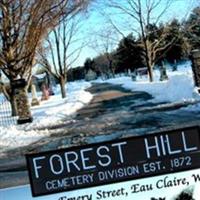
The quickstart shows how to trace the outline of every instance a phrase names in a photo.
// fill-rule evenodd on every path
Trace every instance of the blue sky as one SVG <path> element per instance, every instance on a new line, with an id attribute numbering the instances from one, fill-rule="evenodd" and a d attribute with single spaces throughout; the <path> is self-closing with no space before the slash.
<path id="1" fill-rule="evenodd" d="M 87 21 L 86 19 L 84 23 L 81 30 L 80 35 L 84 35 L 84 36 L 89 44 L 90 43 L 95 40 L 99 43 L 104 43 L 103 39 L 95 36 L 96 34 L 94 33 L 103 33 L 107 31 L 107 30 L 109 26 L 112 30 L 112 27 L 109 23 L 107 17 L 106 19 L 106 15 L 102 15 L 102 10 L 105 10 L 106 13 L 109 13 L 109 16 L 114 16 L 114 20 L 117 25 L 121 28 L 122 27 L 124 35 L 128 35 L 131 31 L 131 30 L 127 28 L 130 26 L 124 27 L 125 21 L 122 15 L 117 15 L 116 16 L 117 12 L 115 9 L 111 9 L 106 7 L 105 4 L 106 1 L 102 0 L 98 0 L 94 3 L 93 3 L 88 12 Z M 163 17 L 161 21 L 169 21 L 173 19 L 173 18 L 177 18 L 181 20 L 189 15 L 190 11 L 199 4 L 197 0 L 174 0 L 174 1 L 170 8 Z M 97 49 L 95 50 L 90 46 L 95 46 L 95 44 L 91 45 L 89 45 L 90 47 L 86 46 L 82 51 L 80 57 L 75 64 L 76 65 L 83 65 L 84 62 L 87 57 L 93 58 L 94 57 L 99 53 L 101 49 Z M 117 39 L 119 40 L 122 38 L 118 34 Z M 127 0 L 118 0 L 124 2 Z M 159 9 L 162 9 L 161 6 Z M 119 26 L 122 25 L 121 27 Z M 159 14 L 159 10 L 158 11 Z"/>

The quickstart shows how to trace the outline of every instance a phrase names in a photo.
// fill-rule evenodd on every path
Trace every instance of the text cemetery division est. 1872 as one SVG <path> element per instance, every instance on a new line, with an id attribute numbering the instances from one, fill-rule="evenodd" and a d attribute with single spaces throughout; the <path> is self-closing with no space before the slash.
<path id="1" fill-rule="evenodd" d="M 200 168 L 200 146 L 199 127 L 189 127 L 191 128 L 182 129 L 160 133 L 122 139 L 113 141 L 63 149 L 35 154 L 30 154 L 26 156 L 32 192 L 33 196 L 37 196 L 83 188 L 119 182 L 141 178 L 193 169 Z"/>

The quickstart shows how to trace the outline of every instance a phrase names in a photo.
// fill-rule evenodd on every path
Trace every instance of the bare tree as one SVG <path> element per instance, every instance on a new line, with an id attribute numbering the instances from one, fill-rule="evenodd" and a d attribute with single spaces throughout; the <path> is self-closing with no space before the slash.
<path id="1" fill-rule="evenodd" d="M 12 105 L 17 104 L 17 110 L 19 117 L 18 123 L 22 123 L 27 122 L 32 120 L 30 109 L 28 102 L 26 86 L 31 77 L 32 65 L 33 67 L 36 50 L 41 44 L 47 33 L 57 25 L 63 17 L 76 12 L 83 8 L 89 1 L 89 0 L 41 0 L 1 0 L 0 3 L 0 68 L 10 81 L 11 85 L 16 89 L 12 89 Z"/>
<path id="2" fill-rule="evenodd" d="M 89 35 L 93 35 L 92 39 L 90 39 L 89 45 L 96 53 L 101 55 L 102 57 L 106 58 L 106 62 L 108 66 L 107 65 L 109 72 L 107 73 L 112 74 L 113 77 L 115 73 L 115 69 L 113 63 L 113 57 L 111 52 L 113 51 L 114 47 L 116 47 L 118 43 L 118 35 L 115 29 L 113 29 L 113 27 L 109 25 L 105 26 L 101 29 L 98 31 L 92 33 Z M 99 67 L 99 71 L 103 74 L 105 70 L 101 69 L 101 67 Z"/>
<path id="3" fill-rule="evenodd" d="M 154 40 L 151 40 L 152 31 L 151 27 L 152 25 L 156 26 L 160 23 L 163 16 L 167 11 L 172 4 L 172 0 L 119 0 L 121 1 L 110 0 L 109 6 L 113 8 L 119 10 L 120 14 L 125 15 L 128 20 L 127 25 L 130 31 L 136 33 L 141 40 L 141 44 L 143 48 L 144 52 L 144 57 L 145 63 L 147 67 L 149 75 L 149 79 L 152 83 L 153 79 L 153 68 L 158 58 L 158 56 L 163 50 L 168 49 L 170 45 L 174 42 L 173 40 L 167 43 L 165 43 L 166 30 L 164 29 L 159 33 L 159 37 Z M 109 17 L 108 19 L 115 29 L 124 37 L 123 33 L 114 21 Z M 156 30 L 153 30 L 155 35 Z"/>
<path id="4" fill-rule="evenodd" d="M 67 81 L 67 72 L 73 65 L 79 57 L 82 49 L 84 45 L 83 38 L 80 38 L 80 34 L 81 21 L 79 16 L 74 17 L 70 15 L 68 17 L 63 19 L 58 27 L 57 27 L 49 34 L 44 46 L 38 50 L 38 63 L 40 64 L 59 82 L 61 90 L 61 94 L 62 98 L 66 98 L 66 90 L 65 85 Z M 80 16 L 83 17 L 85 16 Z"/>

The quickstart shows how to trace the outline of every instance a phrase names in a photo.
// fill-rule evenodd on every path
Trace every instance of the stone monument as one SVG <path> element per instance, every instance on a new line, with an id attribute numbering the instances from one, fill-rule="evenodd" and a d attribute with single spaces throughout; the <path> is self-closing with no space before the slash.
<path id="1" fill-rule="evenodd" d="M 41 100 L 44 101 L 49 99 L 49 91 L 46 85 L 47 84 L 42 84 L 42 88 L 41 86 L 42 91 L 42 95 Z"/>
<path id="2" fill-rule="evenodd" d="M 137 74 L 135 69 L 131 74 L 131 78 L 133 82 L 134 80 L 134 83 L 137 79 Z"/>
<path id="3" fill-rule="evenodd" d="M 37 97 L 36 87 L 33 83 L 31 86 L 32 99 L 31 106 L 36 106 L 40 104 L 40 103 Z"/>
<path id="4" fill-rule="evenodd" d="M 162 64 L 160 68 L 160 81 L 168 80 L 168 78 L 165 64 L 164 63 L 163 61 Z"/>
<path id="5" fill-rule="evenodd" d="M 19 117 L 17 121 L 18 124 L 29 123 L 33 121 L 33 119 L 30 110 L 30 106 L 28 101 L 27 92 L 27 83 L 25 79 L 19 79 L 12 81 L 11 85 L 12 89 L 13 92 L 15 97 L 17 110 L 18 117 Z"/>
<path id="6" fill-rule="evenodd" d="M 96 79 L 97 77 L 97 76 L 96 72 L 91 69 L 90 68 L 85 76 L 85 80 L 87 81 L 91 81 Z"/>
<path id="7" fill-rule="evenodd" d="M 193 75 L 195 84 L 195 86 L 199 88 L 198 91 L 200 94 L 200 50 L 193 50 L 191 54 L 192 66 Z"/>

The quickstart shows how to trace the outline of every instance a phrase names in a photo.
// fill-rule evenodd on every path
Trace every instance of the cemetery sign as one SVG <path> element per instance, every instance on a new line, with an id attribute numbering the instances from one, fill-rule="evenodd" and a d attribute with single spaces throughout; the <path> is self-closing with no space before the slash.
<path id="1" fill-rule="evenodd" d="M 195 169 L 200 167 L 200 146 L 199 127 L 189 127 L 191 128 L 181 129 L 136 137 L 131 137 L 113 141 L 63 149 L 35 154 L 26 155 L 27 165 L 28 165 L 30 182 L 33 196 L 37 196 L 89 187 L 119 182 L 158 175 L 177 172 L 186 170 Z"/>

